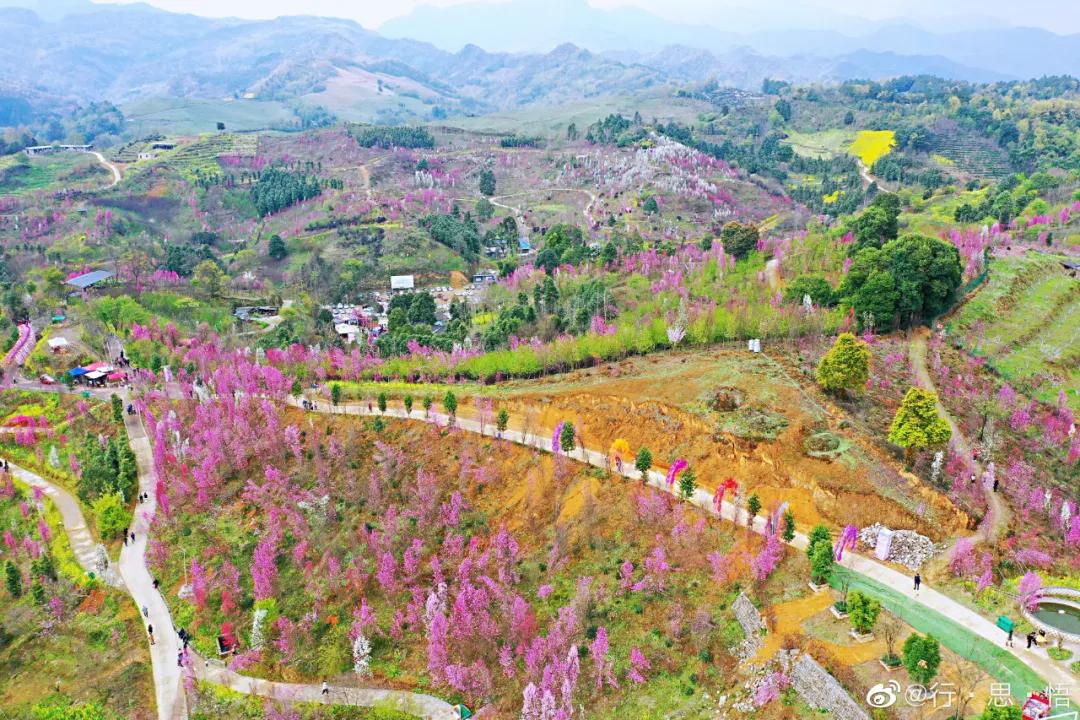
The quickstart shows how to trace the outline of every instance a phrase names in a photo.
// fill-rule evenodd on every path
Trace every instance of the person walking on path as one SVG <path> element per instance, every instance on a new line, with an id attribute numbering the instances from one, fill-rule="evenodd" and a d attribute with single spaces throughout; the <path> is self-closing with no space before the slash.
<path id="1" fill-rule="evenodd" d="M 143 616 L 148 618 L 148 609 L 146 605 L 143 605 L 141 609 Z"/>
<path id="2" fill-rule="evenodd" d="M 1013 635 L 1014 630 L 1010 628 L 1007 636 L 1006 643 L 1006 647 L 1010 647 L 1010 648 L 1014 646 Z"/>
<path id="3" fill-rule="evenodd" d="M 135 540 L 135 534 L 136 533 L 132 532 L 130 534 L 130 539 L 133 544 Z"/>
<path id="4" fill-rule="evenodd" d="M 1029 632 L 1026 637 L 1027 643 L 1027 649 L 1031 649 L 1033 644 L 1035 643 L 1035 637 L 1036 637 L 1034 632 Z"/>
<path id="5" fill-rule="evenodd" d="M 921 576 L 917 571 L 914 576 L 914 590 L 917 595 L 919 591 L 921 586 Z"/>
<path id="6" fill-rule="evenodd" d="M 329 696 L 329 688 L 328 683 L 324 680 L 321 686 L 321 694 L 324 700 L 324 701 L 328 702 Z"/>
<path id="7" fill-rule="evenodd" d="M 153 633 L 153 628 L 152 624 L 148 624 L 147 629 L 149 639 L 151 645 L 155 645 L 155 641 Z"/>

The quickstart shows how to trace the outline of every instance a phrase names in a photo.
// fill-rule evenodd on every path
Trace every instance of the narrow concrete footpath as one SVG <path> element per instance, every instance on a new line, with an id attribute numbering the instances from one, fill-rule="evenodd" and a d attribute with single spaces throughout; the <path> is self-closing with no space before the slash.
<path id="1" fill-rule="evenodd" d="M 935 611 L 980 637 L 993 642 L 1000 640 L 1002 632 L 993 622 L 924 584 L 918 596 L 911 593 L 913 602 Z M 1061 694 L 1068 695 L 1074 705 L 1080 704 L 1080 688 L 1068 668 L 1050 659 L 1044 649 L 1028 650 L 1018 645 L 1007 650 Z M 845 554 L 842 566 L 901 592 L 912 591 L 911 578 L 869 557 L 854 552 Z M 314 411 L 326 414 L 369 416 L 386 416 L 449 425 L 449 416 L 429 411 L 415 410 L 410 415 L 402 408 L 388 408 L 384 414 L 360 404 L 332 405 L 322 400 L 314 400 Z M 733 523 L 746 525 L 746 513 L 725 499 L 718 514 L 714 508 L 712 496 L 705 490 L 697 489 L 687 502 Z M 641 474 L 631 465 L 624 465 L 621 473 L 610 465 L 606 454 L 595 450 L 578 448 L 566 457 L 609 470 L 630 479 L 641 481 Z M 550 452 L 551 448 L 550 436 L 508 429 L 499 436 L 504 440 Z M 494 437 L 499 435 L 493 422 L 482 426 L 477 420 L 456 417 L 453 424 L 458 430 Z M 650 470 L 647 483 L 661 490 L 677 495 L 677 488 L 667 487 L 665 474 Z M 797 533 L 790 545 L 804 551 L 809 541 L 803 533 Z M 753 530 L 761 534 L 766 532 L 766 517 L 759 516 L 754 519 Z M 290 404 L 299 406 L 299 399 L 289 398 Z"/>
<path id="2" fill-rule="evenodd" d="M 124 587 L 116 573 L 102 568 L 102 553 L 90 532 L 77 500 L 65 490 L 54 485 L 36 474 L 9 462 L 10 471 L 15 478 L 29 486 L 39 488 L 53 503 L 59 511 L 69 539 L 69 543 L 77 561 L 84 571 L 97 577 L 114 587 Z M 104 558 L 107 564 L 108 559 L 106 554 Z"/>
<path id="3" fill-rule="evenodd" d="M 138 608 L 147 610 L 146 622 L 154 627 L 154 644 L 150 646 L 159 720 L 179 720 L 187 717 L 186 698 L 182 686 L 182 668 L 178 666 L 177 659 L 181 645 L 172 621 L 168 606 L 159 591 L 153 587 L 153 579 L 147 567 L 145 557 L 150 523 L 156 511 L 156 474 L 153 467 L 151 448 L 140 415 L 125 415 L 125 423 L 131 447 L 137 460 L 140 493 L 149 493 L 149 500 L 136 505 L 131 530 L 135 535 L 134 542 L 129 541 L 121 550 L 119 570 L 131 596 Z"/>
<path id="4" fill-rule="evenodd" d="M 388 689 L 329 686 L 327 695 L 322 695 L 321 685 L 285 683 L 240 675 L 227 669 L 214 660 L 208 663 L 194 655 L 190 664 L 196 678 L 202 681 L 227 687 L 236 692 L 284 701 L 335 704 L 367 707 L 388 706 L 425 720 L 457 720 L 458 714 L 449 703 L 430 695 Z"/>

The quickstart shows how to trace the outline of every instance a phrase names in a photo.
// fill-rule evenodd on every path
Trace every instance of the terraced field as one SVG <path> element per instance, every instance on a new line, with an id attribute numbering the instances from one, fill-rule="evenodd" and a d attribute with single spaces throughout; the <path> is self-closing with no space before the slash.
<path id="1" fill-rule="evenodd" d="M 964 346 L 976 354 L 985 357 L 991 365 L 1011 381 L 1032 391 L 1042 400 L 1054 402 L 1059 388 L 1065 388 L 1071 406 L 1080 409 L 1080 340 L 1075 331 L 1080 312 L 1080 282 L 1069 276 L 1054 256 L 1030 254 L 1022 258 L 997 259 L 991 264 L 991 282 L 961 309 L 950 324 L 950 330 L 958 334 Z"/>
<path id="2" fill-rule="evenodd" d="M 208 174 L 221 170 L 218 160 L 221 155 L 232 155 L 244 157 L 253 157 L 258 151 L 258 134 L 239 134 L 227 133 L 204 136 L 195 142 L 182 146 L 175 150 L 162 153 L 158 162 L 168 165 L 185 176 L 194 177 L 197 172 Z"/>
<path id="3" fill-rule="evenodd" d="M 932 142 L 932 153 L 947 160 L 960 170 L 976 175 L 999 179 L 1005 177 L 1011 172 L 1005 152 L 991 141 L 959 132 L 946 134 L 936 134 Z"/>

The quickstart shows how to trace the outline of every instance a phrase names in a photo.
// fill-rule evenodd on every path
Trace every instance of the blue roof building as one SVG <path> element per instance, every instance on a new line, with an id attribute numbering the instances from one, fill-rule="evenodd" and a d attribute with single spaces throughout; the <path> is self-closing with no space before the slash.
<path id="1" fill-rule="evenodd" d="M 114 276 L 113 272 L 102 270 L 96 270 L 67 280 L 67 284 L 82 290 Z"/>

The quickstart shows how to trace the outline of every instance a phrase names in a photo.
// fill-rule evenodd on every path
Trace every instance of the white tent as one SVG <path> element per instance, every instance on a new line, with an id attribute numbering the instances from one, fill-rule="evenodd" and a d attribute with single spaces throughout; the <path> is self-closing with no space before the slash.
<path id="1" fill-rule="evenodd" d="M 398 276 L 391 276 L 390 280 L 391 286 L 391 290 L 410 290 L 414 289 L 414 275 L 400 275 Z"/>

